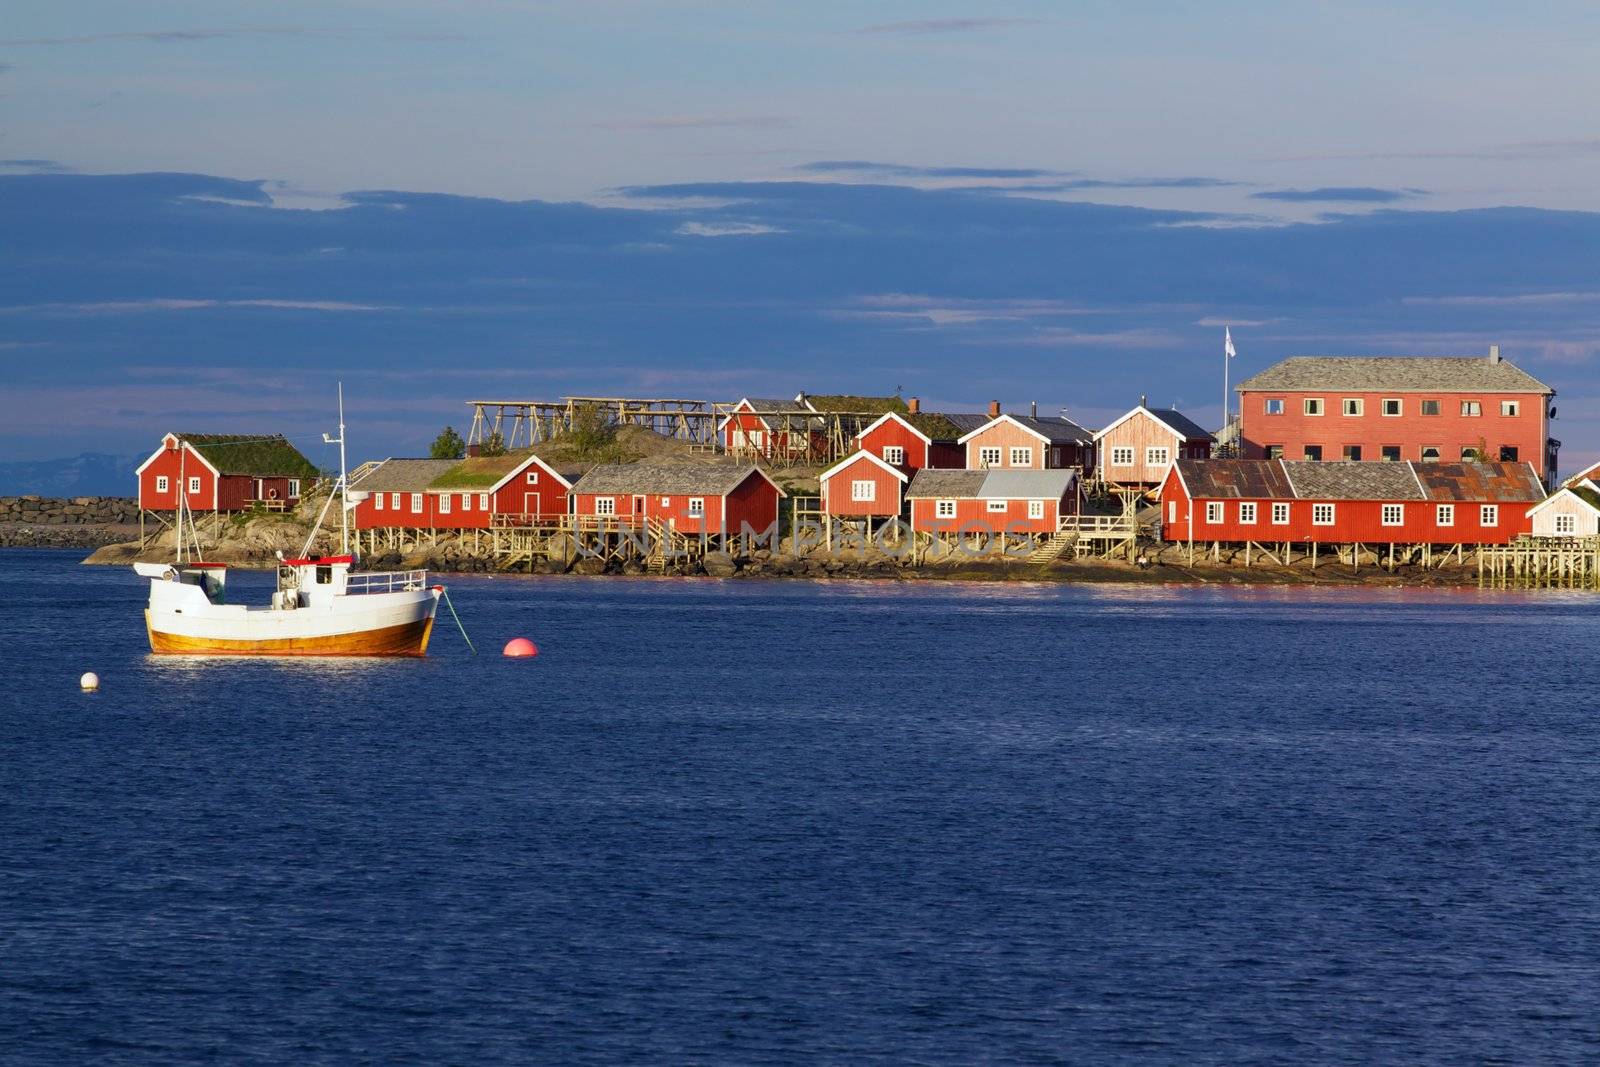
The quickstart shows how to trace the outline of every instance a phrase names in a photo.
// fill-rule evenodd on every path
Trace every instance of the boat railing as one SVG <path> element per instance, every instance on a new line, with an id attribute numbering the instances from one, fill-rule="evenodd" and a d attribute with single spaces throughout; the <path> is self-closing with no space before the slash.
<path id="1" fill-rule="evenodd" d="M 384 572 L 361 572 L 351 573 L 346 576 L 345 591 L 346 595 L 357 595 L 417 591 L 427 587 L 427 572 L 424 568 L 416 570 Z"/>

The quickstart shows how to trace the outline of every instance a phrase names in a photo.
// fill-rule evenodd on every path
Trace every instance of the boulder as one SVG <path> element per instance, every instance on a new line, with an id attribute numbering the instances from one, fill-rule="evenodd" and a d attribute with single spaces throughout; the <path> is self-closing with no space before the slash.
<path id="1" fill-rule="evenodd" d="M 730 577 L 738 573 L 738 565 L 733 556 L 725 552 L 711 552 L 706 554 L 702 562 L 706 574 L 716 577 Z"/>

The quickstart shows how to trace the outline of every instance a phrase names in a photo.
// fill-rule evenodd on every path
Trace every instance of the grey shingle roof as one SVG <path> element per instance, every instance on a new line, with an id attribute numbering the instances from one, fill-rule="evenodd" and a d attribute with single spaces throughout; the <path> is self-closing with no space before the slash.
<path id="1" fill-rule="evenodd" d="M 1091 432 L 1064 417 L 1054 416 L 1039 417 L 1011 415 L 1016 422 L 1042 435 L 1052 444 L 1090 443 L 1093 436 Z"/>
<path id="2" fill-rule="evenodd" d="M 937 498 L 976 497 L 981 489 L 989 472 L 978 470 L 924 468 L 916 472 L 907 489 L 906 498 Z"/>
<path id="3" fill-rule="evenodd" d="M 1421 500 L 1425 497 L 1410 463 L 1346 461 L 1323 462 L 1311 461 L 1280 461 L 1297 497 L 1301 499 L 1322 500 Z"/>
<path id="4" fill-rule="evenodd" d="M 1066 494 L 1072 487 L 1077 472 L 1071 470 L 1050 469 L 1046 470 L 988 470 L 977 494 L 982 499 L 1058 499 Z"/>
<path id="5" fill-rule="evenodd" d="M 1398 392 L 1461 391 L 1555 393 L 1551 388 L 1508 361 L 1492 362 L 1486 357 L 1425 357 L 1403 356 L 1375 357 L 1332 356 L 1302 356 L 1289 358 L 1237 384 L 1237 391 L 1298 390 L 1331 390 Z"/>
<path id="6" fill-rule="evenodd" d="M 980 428 L 992 420 L 987 414 L 979 413 L 947 413 L 940 413 L 942 417 L 955 425 L 963 435 Z"/>
<path id="7" fill-rule="evenodd" d="M 385 491 L 399 491 L 420 492 L 427 488 L 432 481 L 456 465 L 458 461 L 452 459 L 388 458 L 361 478 L 351 483 L 351 490 L 372 492 Z"/>
<path id="8" fill-rule="evenodd" d="M 607 464 L 594 467 L 575 483 L 571 491 L 576 494 L 600 494 L 723 495 L 736 488 L 758 470 L 754 465 L 700 464 L 636 464 Z"/>
<path id="9" fill-rule="evenodd" d="M 1191 419 L 1174 409 L 1150 408 L 1151 414 L 1188 439 L 1208 439 L 1212 436 L 1211 432 L 1205 429 Z"/>

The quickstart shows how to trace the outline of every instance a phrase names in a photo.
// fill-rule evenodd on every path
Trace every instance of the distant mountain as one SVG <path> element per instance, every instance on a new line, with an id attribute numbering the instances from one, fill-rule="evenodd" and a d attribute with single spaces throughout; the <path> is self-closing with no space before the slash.
<path id="1" fill-rule="evenodd" d="M 95 496 L 134 496 L 136 492 L 134 470 L 144 457 L 95 453 L 83 453 L 71 458 L 0 463 L 0 495 L 34 494 L 52 497 Z"/>

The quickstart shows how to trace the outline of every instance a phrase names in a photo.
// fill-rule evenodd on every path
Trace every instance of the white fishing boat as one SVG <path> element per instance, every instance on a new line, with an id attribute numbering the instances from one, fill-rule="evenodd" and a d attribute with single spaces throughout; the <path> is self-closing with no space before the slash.
<path id="1" fill-rule="evenodd" d="M 227 565 L 201 561 L 197 537 L 191 546 L 185 543 L 185 502 L 181 495 L 176 515 L 177 559 L 171 563 L 137 563 L 134 571 L 151 581 L 145 617 L 152 652 L 160 654 L 310 656 L 424 656 L 443 587 L 428 585 L 427 571 L 351 572 L 356 558 L 349 553 L 348 502 L 341 388 L 339 436 L 323 438 L 340 446 L 340 477 L 299 557 L 278 559 L 277 587 L 267 605 L 229 604 L 226 594 Z M 338 555 L 318 556 L 309 551 L 335 498 L 341 503 L 343 551 Z M 193 538 L 193 519 L 187 521 Z"/>

